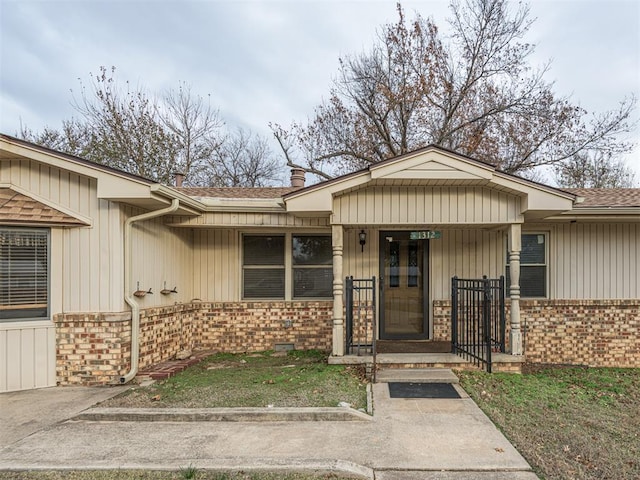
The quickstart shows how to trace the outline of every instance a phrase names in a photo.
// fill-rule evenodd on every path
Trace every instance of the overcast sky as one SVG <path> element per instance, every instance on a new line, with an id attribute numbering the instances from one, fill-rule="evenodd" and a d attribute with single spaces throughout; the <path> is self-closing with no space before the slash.
<path id="1" fill-rule="evenodd" d="M 80 77 L 85 81 L 102 66 L 117 66 L 116 77 L 155 92 L 177 87 L 181 80 L 191 85 L 194 93 L 210 97 L 227 124 L 247 127 L 268 136 L 268 122 L 287 124 L 295 120 L 305 120 L 327 93 L 340 56 L 369 48 L 380 24 L 396 20 L 395 1 L 318 1 L 110 0 L 0 0 L 0 132 L 13 135 L 24 125 L 38 131 L 45 126 L 59 128 L 62 120 L 74 116 L 70 90 L 78 91 Z M 640 95 L 640 0 L 534 0 L 530 2 L 532 17 L 537 18 L 527 40 L 538 44 L 533 62 L 554 61 L 546 79 L 554 81 L 557 94 L 566 95 L 591 112 L 613 109 L 628 94 Z M 449 13 L 446 0 L 402 2 L 409 17 L 416 11 L 426 17 L 431 15 L 444 33 Z M 640 176 L 640 146 L 627 159 Z M 640 129 L 636 129 L 633 139 L 640 144 Z"/>

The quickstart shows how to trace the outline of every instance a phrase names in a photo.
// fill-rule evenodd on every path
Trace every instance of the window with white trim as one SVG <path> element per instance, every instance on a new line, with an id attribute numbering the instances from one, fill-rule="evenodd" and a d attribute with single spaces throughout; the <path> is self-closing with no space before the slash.
<path id="1" fill-rule="evenodd" d="M 286 233 L 278 235 L 244 234 L 242 238 L 243 252 L 242 298 L 247 299 L 290 299 L 331 298 L 333 294 L 333 277 L 331 235 L 307 234 L 302 235 Z"/>
<path id="2" fill-rule="evenodd" d="M 49 312 L 49 229 L 6 228 L 0 227 L 0 321 L 17 320 L 27 320 L 48 318 Z"/>
<path id="3" fill-rule="evenodd" d="M 521 237 L 522 248 L 520 255 L 520 294 L 521 298 L 543 298 L 547 297 L 547 235 L 544 233 L 523 233 Z M 507 289 L 510 285 L 509 260 L 509 253 L 507 250 L 506 271 L 506 279 Z"/>
<path id="4" fill-rule="evenodd" d="M 243 297 L 249 299 L 258 298 L 266 298 L 283 299 L 285 295 L 285 235 L 243 235 Z"/>
<path id="5" fill-rule="evenodd" d="M 293 235 L 292 240 L 293 294 L 293 298 L 316 298 L 331 297 L 333 288 L 332 248 L 330 236 L 322 235 Z"/>

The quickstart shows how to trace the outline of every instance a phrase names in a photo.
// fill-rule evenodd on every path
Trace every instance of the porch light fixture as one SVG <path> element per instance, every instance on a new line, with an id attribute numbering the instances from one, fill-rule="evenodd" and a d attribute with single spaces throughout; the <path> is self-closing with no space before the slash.
<path id="1" fill-rule="evenodd" d="M 366 237 L 367 235 L 365 231 L 363 230 L 361 230 L 359 234 L 359 242 L 361 246 L 361 252 L 365 251 L 364 250 L 364 247 L 366 243 Z"/>

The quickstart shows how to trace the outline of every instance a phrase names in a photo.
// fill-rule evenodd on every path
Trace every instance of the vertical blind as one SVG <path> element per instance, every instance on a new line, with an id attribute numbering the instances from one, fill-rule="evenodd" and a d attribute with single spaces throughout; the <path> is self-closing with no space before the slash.
<path id="1" fill-rule="evenodd" d="M 17 229 L 0 228 L 0 320 L 17 319 L 42 318 L 48 315 L 49 261 L 48 257 L 49 245 L 49 231 L 45 229 Z"/>

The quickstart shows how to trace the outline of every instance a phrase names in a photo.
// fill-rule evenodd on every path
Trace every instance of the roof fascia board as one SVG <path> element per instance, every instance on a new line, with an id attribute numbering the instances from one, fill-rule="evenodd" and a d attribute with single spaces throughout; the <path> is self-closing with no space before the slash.
<path id="1" fill-rule="evenodd" d="M 118 201 L 129 199 L 150 199 L 152 182 L 130 177 L 125 174 L 121 175 L 117 172 L 103 169 L 100 165 L 93 166 L 78 162 L 61 155 L 57 155 L 52 151 L 45 152 L 38 149 L 37 145 L 31 146 L 13 143 L 4 138 L 0 138 L 0 148 L 16 156 L 16 160 L 31 160 L 97 180 L 97 198 Z"/>
<path id="2" fill-rule="evenodd" d="M 497 171 L 494 174 L 494 182 L 526 193 L 530 190 L 536 190 L 567 199 L 573 202 L 580 198 L 576 195 L 565 191 L 541 184 L 537 183 L 508 174 Z M 509 183 L 518 185 L 526 188 L 526 191 L 521 188 L 511 185 Z"/>
<path id="3" fill-rule="evenodd" d="M 147 186 L 153 183 L 153 182 L 127 176 L 125 173 L 120 174 L 116 171 L 102 169 L 100 164 L 90 165 L 88 163 L 80 163 L 61 155 L 56 155 L 53 151 L 44 152 L 38 149 L 37 144 L 32 147 L 25 145 L 13 143 L 4 138 L 0 138 L 0 149 L 16 155 L 18 160 L 22 158 L 36 161 L 54 166 L 58 168 L 80 174 L 84 176 L 96 179 L 100 179 L 106 176 L 120 179 L 124 181 Z"/>
<path id="4" fill-rule="evenodd" d="M 328 185 L 306 191 L 297 192 L 288 195 L 284 197 L 287 212 L 314 212 L 331 213 L 333 208 L 333 195 L 340 192 L 367 184 L 371 179 L 370 171 L 362 171 L 355 174 L 351 174 L 328 184 Z"/>
<path id="5" fill-rule="evenodd" d="M 607 207 L 595 208 L 580 208 L 547 217 L 547 220 L 584 220 L 588 219 L 599 220 L 609 220 L 616 219 L 636 222 L 640 221 L 640 207 Z"/>
<path id="6" fill-rule="evenodd" d="M 98 198 L 119 201 L 127 199 L 145 199 L 153 197 L 149 184 L 144 184 L 117 177 L 99 176 L 97 184 L 97 194 Z"/>
<path id="7" fill-rule="evenodd" d="M 571 194 L 537 184 L 533 184 L 509 175 L 500 173 L 496 173 L 491 183 L 514 190 L 522 194 L 521 213 L 529 211 L 550 211 L 563 212 L 572 210 L 576 196 Z"/>
<path id="8" fill-rule="evenodd" d="M 182 207 L 186 206 L 193 209 L 194 213 L 198 213 L 202 211 L 203 207 L 202 202 L 198 200 L 188 196 L 172 188 L 158 183 L 151 185 L 150 189 L 152 193 L 156 193 L 164 196 L 170 199 L 179 199 Z"/>
<path id="9" fill-rule="evenodd" d="M 218 198 L 203 198 L 201 202 L 203 206 L 203 210 L 208 212 L 223 211 L 252 212 L 273 212 L 286 213 L 284 206 L 278 199 L 240 199 Z"/>
<path id="10" fill-rule="evenodd" d="M 57 210 L 69 216 L 74 218 L 88 226 L 93 226 L 93 221 L 91 218 L 78 213 L 58 204 L 56 204 L 47 199 L 33 193 L 21 187 L 11 184 L 0 183 L 0 188 L 9 188 L 23 195 L 31 198 L 55 210 Z"/>
<path id="11" fill-rule="evenodd" d="M 200 197 L 196 198 L 188 196 L 170 187 L 159 184 L 151 185 L 151 191 L 161 194 L 169 198 L 178 198 L 183 203 L 193 209 L 194 213 L 225 211 L 250 212 L 272 212 L 285 213 L 284 203 L 281 198 L 233 198 L 211 197 Z"/>

